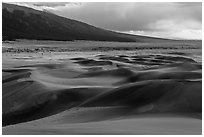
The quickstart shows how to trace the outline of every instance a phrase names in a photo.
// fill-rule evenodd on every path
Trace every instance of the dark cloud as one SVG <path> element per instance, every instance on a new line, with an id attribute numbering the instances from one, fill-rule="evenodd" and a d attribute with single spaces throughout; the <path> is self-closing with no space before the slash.
<path id="1" fill-rule="evenodd" d="M 191 7 L 195 6 L 202 7 L 202 2 L 178 2 L 179 5 L 185 7 Z"/>
<path id="2" fill-rule="evenodd" d="M 68 2 L 34 2 L 33 5 L 36 6 L 42 7 L 40 6 L 45 7 L 61 7 L 69 5 L 82 5 L 80 3 Z"/>
<path id="3" fill-rule="evenodd" d="M 33 3 L 33 5 L 37 6 L 41 6 L 54 7 L 63 6 L 67 6 L 65 5 L 70 3 L 68 2 L 39 2 L 37 3 Z"/>
<path id="4" fill-rule="evenodd" d="M 148 30 L 155 29 L 150 27 L 150 24 L 155 23 L 159 20 L 173 20 L 176 22 L 182 22 L 183 20 L 188 21 L 194 20 L 200 22 L 201 22 L 202 18 L 202 12 L 201 3 L 87 3 L 79 6 L 73 7 L 62 7 L 57 10 L 53 12 L 66 17 L 75 19 L 86 22 L 91 24 L 109 29 L 122 31 L 126 31 L 134 29 L 135 30 Z"/>

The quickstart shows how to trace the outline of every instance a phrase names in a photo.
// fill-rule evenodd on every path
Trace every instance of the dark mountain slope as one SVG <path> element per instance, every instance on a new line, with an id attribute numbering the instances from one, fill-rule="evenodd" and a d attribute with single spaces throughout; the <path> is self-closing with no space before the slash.
<path id="1" fill-rule="evenodd" d="M 49 40 L 88 40 L 105 41 L 109 41 L 132 42 L 150 42 L 167 41 L 166 39 L 162 39 L 142 36 L 131 35 L 119 33 L 98 28 L 85 23 L 74 20 L 69 19 L 50 13 L 44 11 L 40 11 L 25 7 L 16 5 L 3 3 L 2 6 L 2 26 L 3 40 L 12 39 L 26 39 Z"/>

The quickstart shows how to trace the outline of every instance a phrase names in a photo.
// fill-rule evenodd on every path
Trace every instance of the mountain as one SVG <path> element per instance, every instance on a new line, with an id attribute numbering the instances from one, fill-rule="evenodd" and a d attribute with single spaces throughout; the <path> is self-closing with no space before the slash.
<path id="1" fill-rule="evenodd" d="M 40 11 L 30 8 L 22 6 L 14 5 L 12 4 L 2 3 L 2 28 L 3 40 L 21 39 L 25 39 L 48 40 L 60 40 L 64 41 L 79 40 L 87 40 L 104 41 L 108 41 L 131 42 L 150 42 L 167 41 L 167 39 L 163 39 L 143 36 L 132 35 L 115 32 L 95 27 L 91 25 L 85 23 L 70 19 L 59 16 L 49 12 L 44 11 Z"/>

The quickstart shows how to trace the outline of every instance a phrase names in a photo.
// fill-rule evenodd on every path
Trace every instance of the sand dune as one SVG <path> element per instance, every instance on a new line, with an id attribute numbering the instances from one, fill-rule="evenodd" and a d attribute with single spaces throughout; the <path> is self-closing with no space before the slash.
<path id="1" fill-rule="evenodd" d="M 157 55 L 141 55 L 133 56 L 121 55 L 115 56 L 99 55 L 88 58 L 71 58 L 65 62 L 61 61 L 57 64 L 51 63 L 46 63 L 27 65 L 15 65 L 9 68 L 3 68 L 3 97 L 3 134 L 201 134 L 202 94 L 202 65 L 184 54 L 178 55 L 163 55 L 159 54 Z"/>

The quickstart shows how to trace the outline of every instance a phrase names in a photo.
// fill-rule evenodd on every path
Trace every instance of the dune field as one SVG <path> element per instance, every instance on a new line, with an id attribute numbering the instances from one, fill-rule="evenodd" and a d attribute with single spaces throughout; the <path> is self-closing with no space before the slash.
<path id="1" fill-rule="evenodd" d="M 75 42 L 66 43 L 67 47 L 61 44 L 52 43 L 50 47 L 44 43 L 26 46 L 23 42 L 10 43 L 3 43 L 2 86 L 2 115 L 3 125 L 2 130 L 4 135 L 23 134 L 126 134 L 140 134 L 151 135 L 155 134 L 174 135 L 179 135 L 202 134 L 202 69 L 201 46 L 196 43 L 185 44 L 170 43 L 157 46 L 149 44 L 140 45 L 128 43 L 126 48 L 124 43 L 115 43 L 94 42 L 84 43 L 86 45 L 97 45 L 92 47 L 83 46 L 83 42 Z M 77 44 L 82 46 L 76 47 Z"/>

